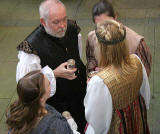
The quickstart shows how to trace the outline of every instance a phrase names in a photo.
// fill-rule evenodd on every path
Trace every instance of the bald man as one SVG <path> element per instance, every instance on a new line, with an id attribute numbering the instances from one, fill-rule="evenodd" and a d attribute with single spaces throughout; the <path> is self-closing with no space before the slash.
<path id="1" fill-rule="evenodd" d="M 69 111 L 75 120 L 78 126 L 78 131 L 83 132 L 86 123 L 85 119 L 83 101 L 85 95 L 86 83 L 86 69 L 80 58 L 81 52 L 81 40 L 80 29 L 76 22 L 72 20 L 67 20 L 66 9 L 63 3 L 58 0 L 46 0 L 41 3 L 39 8 L 40 18 L 40 25 L 23 41 L 19 44 L 17 48 L 19 61 L 17 67 L 16 77 L 17 81 L 21 78 L 27 73 L 31 71 L 43 68 L 47 65 L 52 71 L 48 71 L 49 73 L 53 73 L 55 77 L 54 81 L 52 82 L 56 84 L 56 94 L 47 101 L 47 103 L 53 106 L 60 112 Z M 68 59 L 74 59 L 76 63 L 76 68 L 70 69 L 66 69 Z M 52 96 L 52 90 L 51 93 Z"/>

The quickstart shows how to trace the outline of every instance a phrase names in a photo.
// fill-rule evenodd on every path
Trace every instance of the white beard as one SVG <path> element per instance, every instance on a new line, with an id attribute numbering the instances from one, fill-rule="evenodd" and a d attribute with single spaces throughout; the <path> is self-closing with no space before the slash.
<path id="1" fill-rule="evenodd" d="M 47 33 L 52 36 L 55 37 L 60 38 L 64 37 L 67 29 L 65 28 L 61 29 L 60 28 L 58 32 L 63 31 L 64 31 L 64 32 L 60 34 L 53 31 L 48 25 L 47 23 L 46 27 L 44 27 Z"/>

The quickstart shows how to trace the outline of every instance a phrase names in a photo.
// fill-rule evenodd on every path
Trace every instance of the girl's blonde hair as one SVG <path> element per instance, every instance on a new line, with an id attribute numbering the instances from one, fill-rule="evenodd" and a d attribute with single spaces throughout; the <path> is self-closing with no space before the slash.
<path id="1" fill-rule="evenodd" d="M 129 57 L 129 53 L 128 46 L 126 43 L 126 39 L 125 41 L 126 35 L 126 30 L 124 26 L 116 21 L 112 20 L 107 20 L 101 23 L 98 23 L 95 31 L 96 33 L 98 44 L 99 51 L 98 52 L 98 63 L 100 67 L 105 67 L 112 64 L 112 65 L 121 67 L 122 65 L 122 63 L 130 64 Z"/>

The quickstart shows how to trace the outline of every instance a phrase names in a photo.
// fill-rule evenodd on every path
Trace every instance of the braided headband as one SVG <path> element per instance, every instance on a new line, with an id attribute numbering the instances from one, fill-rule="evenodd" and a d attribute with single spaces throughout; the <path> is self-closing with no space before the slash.
<path id="1" fill-rule="evenodd" d="M 126 30 L 123 26 L 124 34 L 121 38 L 119 38 L 112 40 L 106 40 L 104 36 L 103 38 L 96 32 L 95 32 L 98 40 L 99 42 L 104 44 L 107 45 L 113 45 L 117 44 L 121 42 L 125 39 L 126 35 Z M 96 27 L 96 29 L 97 29 L 97 28 Z M 96 30 L 95 29 L 95 31 L 96 31 Z"/>

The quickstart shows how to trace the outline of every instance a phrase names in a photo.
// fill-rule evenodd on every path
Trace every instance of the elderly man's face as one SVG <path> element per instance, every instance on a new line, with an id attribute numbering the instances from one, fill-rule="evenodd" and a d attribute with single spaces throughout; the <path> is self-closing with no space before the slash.
<path id="1" fill-rule="evenodd" d="M 47 29 L 47 32 L 53 36 L 60 38 L 64 36 L 67 28 L 67 19 L 66 10 L 64 6 L 60 4 L 59 4 L 55 6 L 50 10 L 49 11 L 48 19 L 46 20 L 46 24 L 45 28 Z"/>

